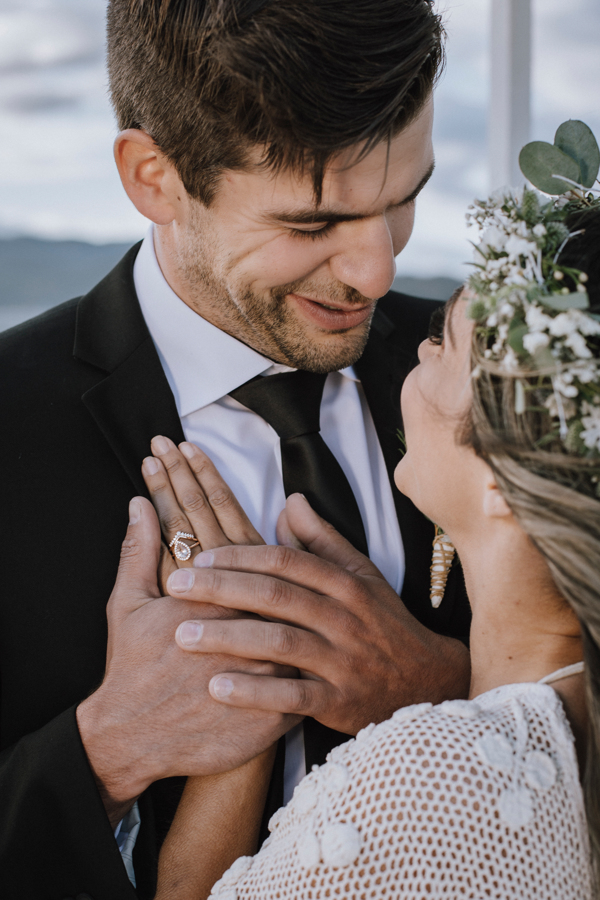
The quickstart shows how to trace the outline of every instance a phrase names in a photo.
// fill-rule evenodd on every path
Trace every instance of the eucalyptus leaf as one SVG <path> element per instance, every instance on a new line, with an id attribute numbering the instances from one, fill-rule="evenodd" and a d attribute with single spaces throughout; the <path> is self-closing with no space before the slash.
<path id="1" fill-rule="evenodd" d="M 528 143 L 522 149 L 519 156 L 519 165 L 524 176 L 537 188 L 547 194 L 558 195 L 572 189 L 573 185 L 552 176 L 564 176 L 572 181 L 580 183 L 581 174 L 579 164 L 570 156 L 557 147 L 541 140 Z"/>
<path id="2" fill-rule="evenodd" d="M 573 309 L 585 310 L 589 308 L 589 299 L 587 293 L 574 292 L 569 294 L 557 294 L 547 295 L 539 298 L 540 302 L 547 307 L 555 310 L 562 311 Z"/>
<path id="3" fill-rule="evenodd" d="M 529 327 L 525 324 L 519 324 L 510 328 L 507 338 L 507 342 L 512 349 L 518 354 L 521 354 L 525 352 L 523 341 L 524 336 L 528 333 Z"/>
<path id="4" fill-rule="evenodd" d="M 598 175 L 600 168 L 600 149 L 593 133 L 586 124 L 578 120 L 568 120 L 560 125 L 555 135 L 554 144 L 578 163 L 580 170 L 580 183 L 587 188 L 592 187 Z"/>

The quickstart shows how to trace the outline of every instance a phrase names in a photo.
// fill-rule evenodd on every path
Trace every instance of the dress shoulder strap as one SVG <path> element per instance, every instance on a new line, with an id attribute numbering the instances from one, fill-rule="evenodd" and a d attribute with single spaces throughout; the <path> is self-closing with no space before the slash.
<path id="1" fill-rule="evenodd" d="M 581 674 L 584 670 L 584 662 L 581 661 L 562 668 L 544 677 L 537 682 L 539 684 L 550 684 L 561 679 L 568 677 L 575 674 Z"/>

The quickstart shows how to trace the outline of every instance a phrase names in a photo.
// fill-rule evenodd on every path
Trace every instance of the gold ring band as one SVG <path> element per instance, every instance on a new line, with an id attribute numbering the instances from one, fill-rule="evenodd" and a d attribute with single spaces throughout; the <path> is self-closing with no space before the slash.
<path id="1" fill-rule="evenodd" d="M 169 548 L 174 558 L 180 561 L 186 561 L 190 559 L 192 547 L 200 546 L 200 543 L 194 534 L 178 531 L 173 539 L 169 544 Z M 188 543 L 190 541 L 193 543 Z"/>

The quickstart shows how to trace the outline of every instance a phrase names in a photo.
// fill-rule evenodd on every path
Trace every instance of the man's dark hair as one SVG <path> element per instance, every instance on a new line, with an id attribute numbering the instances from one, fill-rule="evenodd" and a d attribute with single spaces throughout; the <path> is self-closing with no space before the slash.
<path id="1" fill-rule="evenodd" d="M 110 0 L 108 12 L 108 61 L 112 98 L 120 129 L 144 128 L 177 170 L 189 195 L 209 205 L 223 169 L 244 169 L 251 147 L 260 147 L 262 162 L 273 171 L 288 167 L 312 177 L 316 200 L 320 202 L 324 171 L 331 158 L 345 148 L 360 147 L 362 157 L 379 142 L 388 141 L 408 125 L 424 107 L 443 64 L 443 27 L 429 0 Z"/>

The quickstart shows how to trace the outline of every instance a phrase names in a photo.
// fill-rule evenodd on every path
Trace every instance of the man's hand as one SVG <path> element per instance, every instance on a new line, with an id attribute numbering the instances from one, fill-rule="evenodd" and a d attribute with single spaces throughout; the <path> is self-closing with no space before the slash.
<path id="1" fill-rule="evenodd" d="M 130 505 L 130 523 L 123 547 L 117 580 L 107 608 L 108 630 L 107 670 L 101 687 L 78 707 L 77 718 L 82 740 L 111 820 L 117 823 L 135 799 L 152 781 L 174 775 L 209 775 L 236 768 L 266 749 L 299 720 L 277 713 L 228 708 L 212 699 L 207 688 L 212 675 L 222 671 L 239 671 L 263 677 L 284 674 L 292 677 L 295 672 L 264 662 L 252 662 L 246 652 L 243 659 L 211 654 L 200 657 L 184 653 L 173 641 L 173 633 L 183 621 L 195 619 L 237 614 L 187 600 L 159 596 L 156 574 L 160 550 L 160 530 L 155 511 L 145 498 L 135 498 Z"/>
<path id="2" fill-rule="evenodd" d="M 196 637 L 181 626 L 175 635 L 181 649 L 211 654 L 222 653 L 269 660 L 301 670 L 302 680 L 263 677 L 226 670 L 211 680 L 210 693 L 225 705 L 311 716 L 333 729 L 352 735 L 370 722 L 381 722 L 403 705 L 467 696 L 470 668 L 468 651 L 459 641 L 433 634 L 414 619 L 374 565 L 314 512 L 301 495 L 293 495 L 288 502 L 279 526 L 279 539 L 289 546 L 224 547 L 198 555 L 193 568 L 178 571 L 169 578 L 168 591 L 174 596 L 256 613 L 268 620 L 203 620 L 202 634 Z M 304 545 L 310 552 L 292 548 Z"/>

